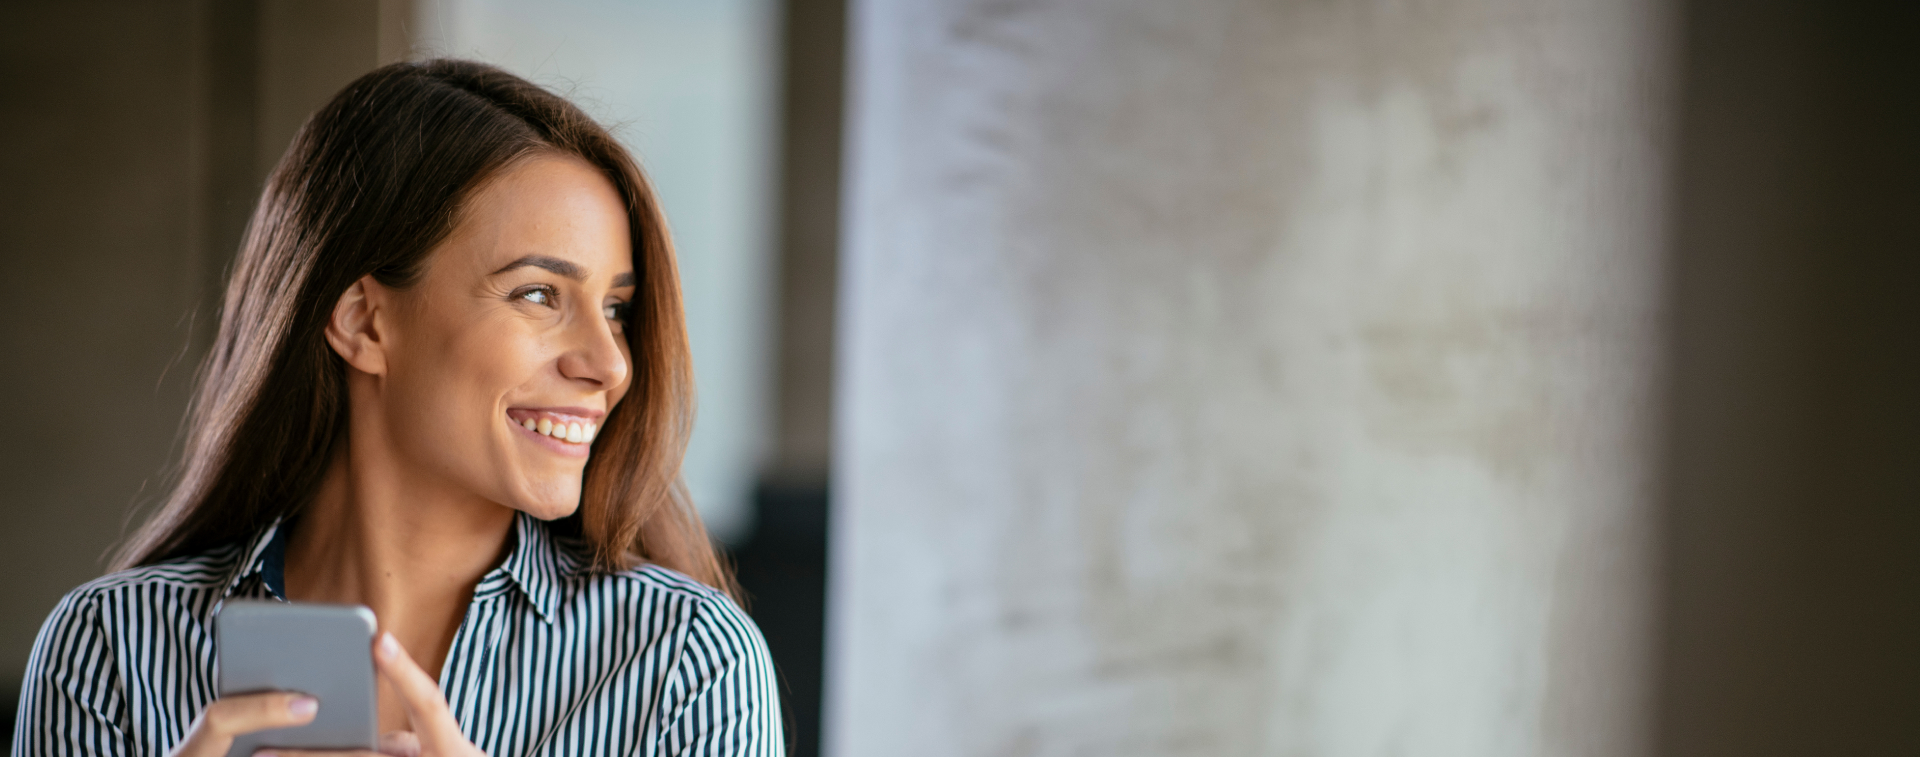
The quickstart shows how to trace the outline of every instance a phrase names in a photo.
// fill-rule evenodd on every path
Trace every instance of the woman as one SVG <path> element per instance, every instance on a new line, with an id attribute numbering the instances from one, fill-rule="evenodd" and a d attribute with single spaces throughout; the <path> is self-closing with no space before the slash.
<path id="1" fill-rule="evenodd" d="M 690 425 L 690 366 L 673 253 L 657 201 L 631 156 L 575 106 L 515 76 L 477 63 L 446 60 L 389 65 L 352 83 L 305 125 L 267 183 L 226 291 L 220 329 L 189 416 L 186 455 L 172 494 L 123 549 L 116 572 L 69 593 L 42 628 L 28 667 L 13 753 L 223 756 L 237 734 L 307 723 L 323 703 L 289 692 L 215 698 L 211 619 L 221 602 L 242 597 L 368 605 L 380 621 L 375 653 L 382 752 L 394 754 L 783 754 L 772 668 L 760 634 L 729 597 L 736 593 L 677 477 Z"/>

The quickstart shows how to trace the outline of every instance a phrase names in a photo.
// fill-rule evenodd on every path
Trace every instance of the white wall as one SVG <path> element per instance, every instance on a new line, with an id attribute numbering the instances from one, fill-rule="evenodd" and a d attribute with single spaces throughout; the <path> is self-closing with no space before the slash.
<path id="1" fill-rule="evenodd" d="M 770 445 L 772 236 L 779 20 L 775 0 L 419 0 L 415 56 L 445 55 L 477 59 L 498 65 L 566 95 L 614 131 L 638 157 L 660 193 L 679 254 L 699 395 L 699 416 L 683 471 L 709 528 L 723 539 L 739 539 L 751 530 L 750 493 Z"/>
<path id="2" fill-rule="evenodd" d="M 1459 0 L 1395 3 L 1118 2 L 1013 4 L 963 0 L 875 0 L 855 4 L 836 454 L 827 741 L 831 755 L 1631 755 L 1643 748 L 1649 549 L 1667 88 L 1667 21 L 1654 2 Z"/>

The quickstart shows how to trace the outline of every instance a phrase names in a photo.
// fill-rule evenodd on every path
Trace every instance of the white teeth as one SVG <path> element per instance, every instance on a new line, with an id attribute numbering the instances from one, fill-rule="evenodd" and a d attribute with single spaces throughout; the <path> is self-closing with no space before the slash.
<path id="1" fill-rule="evenodd" d="M 556 421 L 550 418 L 536 418 L 529 417 L 519 423 L 525 428 L 556 439 L 576 444 L 592 442 L 600 429 L 599 425 L 592 422 L 578 422 Z"/>

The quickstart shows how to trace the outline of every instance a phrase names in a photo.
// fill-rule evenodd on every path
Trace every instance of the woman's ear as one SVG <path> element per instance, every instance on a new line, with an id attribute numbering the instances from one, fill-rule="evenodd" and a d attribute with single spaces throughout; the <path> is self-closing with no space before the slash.
<path id="1" fill-rule="evenodd" d="M 373 375 L 384 375 L 386 368 L 385 345 L 377 317 L 386 298 L 384 288 L 369 275 L 358 279 L 341 295 L 327 323 L 325 335 L 333 350 L 355 369 Z"/>

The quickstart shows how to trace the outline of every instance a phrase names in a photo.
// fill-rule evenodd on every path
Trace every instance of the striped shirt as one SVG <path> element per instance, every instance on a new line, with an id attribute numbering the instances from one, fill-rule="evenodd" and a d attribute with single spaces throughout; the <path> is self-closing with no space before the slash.
<path id="1" fill-rule="evenodd" d="M 743 755 L 774 757 L 785 752 L 772 662 L 757 627 L 726 596 L 677 572 L 651 565 L 613 574 L 587 572 L 579 543 L 554 536 L 541 521 L 520 514 L 507 558 L 482 578 L 454 638 L 440 676 L 441 689 L 468 739 L 489 755 Z M 274 526 L 247 541 L 188 558 L 111 574 L 79 587 L 61 601 L 38 633 L 23 685 L 13 746 L 15 757 L 47 755 L 164 755 L 182 741 L 196 715 L 215 697 L 213 614 L 229 598 L 283 599 L 284 530 Z"/>

